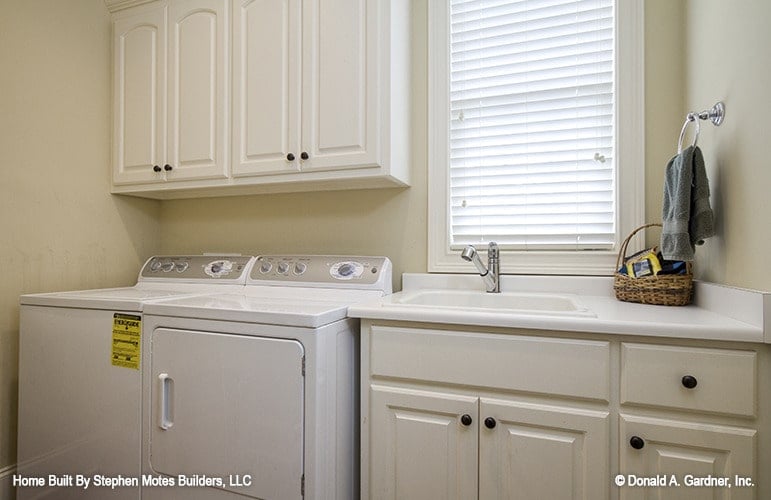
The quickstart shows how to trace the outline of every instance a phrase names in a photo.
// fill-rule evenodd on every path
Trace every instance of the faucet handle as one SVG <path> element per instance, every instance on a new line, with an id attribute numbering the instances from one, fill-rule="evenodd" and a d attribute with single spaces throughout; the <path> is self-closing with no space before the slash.
<path id="1" fill-rule="evenodd" d="M 499 256 L 499 250 L 498 246 L 496 242 L 490 242 L 488 246 L 488 259 L 492 258 L 493 259 L 497 259 Z"/>

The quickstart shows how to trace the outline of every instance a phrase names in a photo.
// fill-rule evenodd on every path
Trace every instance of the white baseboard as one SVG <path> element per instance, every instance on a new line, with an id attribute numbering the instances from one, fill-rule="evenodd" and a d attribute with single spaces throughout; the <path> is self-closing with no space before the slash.
<path id="1" fill-rule="evenodd" d="M 12 485 L 12 477 L 16 472 L 16 464 L 13 464 L 4 468 L 0 469 L 0 500 L 15 500 L 16 497 L 15 490 Z"/>

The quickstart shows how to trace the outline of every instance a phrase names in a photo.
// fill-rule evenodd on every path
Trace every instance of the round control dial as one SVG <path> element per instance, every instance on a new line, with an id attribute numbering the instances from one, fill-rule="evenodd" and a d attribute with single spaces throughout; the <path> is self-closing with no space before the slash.
<path id="1" fill-rule="evenodd" d="M 173 270 L 175 266 L 173 262 L 164 262 L 161 266 L 161 270 L 164 272 L 169 272 Z"/>
<path id="2" fill-rule="evenodd" d="M 186 271 L 187 270 L 189 266 L 189 262 L 178 262 L 175 264 L 175 268 L 178 273 L 182 273 Z"/>
<path id="3" fill-rule="evenodd" d="M 229 275 L 232 271 L 233 267 L 233 262 L 226 260 L 221 260 L 219 261 L 214 261 L 209 263 L 204 266 L 204 271 L 208 276 L 216 278 L 224 277 Z"/>
<path id="4" fill-rule="evenodd" d="M 262 261 L 262 262 L 259 269 L 260 273 L 265 274 L 269 273 L 271 270 L 273 266 L 271 262 L 267 261 Z"/>
<path id="5" fill-rule="evenodd" d="M 277 271 L 278 273 L 283 275 L 287 275 L 289 271 L 289 263 L 285 262 L 280 262 L 277 267 Z"/>
<path id="6" fill-rule="evenodd" d="M 152 272 L 158 272 L 161 268 L 162 264 L 161 261 L 157 260 L 158 259 L 154 259 L 150 262 L 149 266 L 149 270 Z"/>
<path id="7" fill-rule="evenodd" d="M 307 269 L 307 264 L 306 264 L 302 262 L 297 262 L 294 267 L 293 271 L 295 275 L 302 275 Z"/>
<path id="8" fill-rule="evenodd" d="M 353 261 L 345 261 L 333 264 L 330 269 L 330 275 L 334 278 L 340 280 L 350 280 L 361 277 L 364 267 L 361 263 Z"/>

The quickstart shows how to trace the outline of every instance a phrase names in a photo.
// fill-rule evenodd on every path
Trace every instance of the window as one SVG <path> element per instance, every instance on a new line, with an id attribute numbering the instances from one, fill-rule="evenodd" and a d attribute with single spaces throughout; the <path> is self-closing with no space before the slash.
<path id="1" fill-rule="evenodd" d="M 505 253 L 502 261 L 504 272 L 562 274 L 612 274 L 619 240 L 640 222 L 643 210 L 642 8 L 639 3 L 607 0 L 430 0 L 429 137 L 429 271 L 473 271 L 457 257 L 464 245 L 496 241 Z"/>

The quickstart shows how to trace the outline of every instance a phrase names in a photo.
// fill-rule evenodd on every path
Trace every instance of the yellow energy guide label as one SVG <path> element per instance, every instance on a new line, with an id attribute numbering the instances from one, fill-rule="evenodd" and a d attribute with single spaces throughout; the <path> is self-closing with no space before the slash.
<path id="1" fill-rule="evenodd" d="M 126 368 L 139 369 L 140 361 L 141 321 L 141 316 L 115 313 L 113 318 L 112 335 L 112 348 L 111 359 L 112 365 Z"/>

